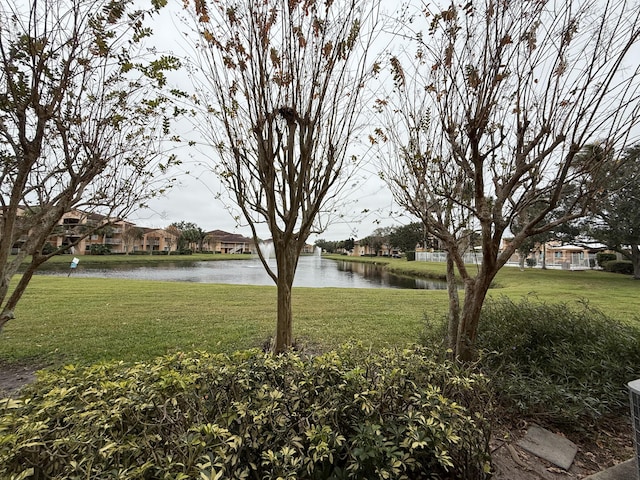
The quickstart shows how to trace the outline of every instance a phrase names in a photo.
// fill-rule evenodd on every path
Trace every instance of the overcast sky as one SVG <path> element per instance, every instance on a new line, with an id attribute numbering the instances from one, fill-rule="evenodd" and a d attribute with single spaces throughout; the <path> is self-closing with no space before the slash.
<path id="1" fill-rule="evenodd" d="M 135 213 L 128 218 L 139 225 L 160 228 L 166 227 L 173 222 L 182 221 L 194 222 L 206 231 L 218 229 L 250 236 L 251 231 L 246 224 L 235 219 L 225 206 L 231 204 L 229 194 L 222 189 L 212 170 L 216 160 L 213 152 L 204 150 L 197 151 L 184 149 L 176 153 L 183 162 L 179 171 L 171 172 L 177 175 L 178 184 L 164 196 L 149 202 L 149 208 Z M 341 240 L 352 237 L 362 238 L 370 234 L 378 227 L 407 224 L 414 219 L 401 214 L 401 210 L 395 205 L 390 191 L 378 175 L 378 168 L 372 162 L 370 166 L 358 170 L 358 177 L 353 179 L 343 196 L 344 202 L 342 217 L 333 221 L 322 234 L 310 236 L 307 242 L 311 243 L 320 238 L 331 240 Z M 176 22 L 176 8 L 180 9 L 179 2 L 170 2 L 163 12 L 159 23 L 154 25 L 157 49 L 164 51 L 171 51 L 180 56 L 185 54 L 181 46 L 181 32 L 185 27 Z M 191 83 L 183 72 L 176 80 L 184 90 L 189 90 Z M 631 69 L 637 68 L 638 53 L 628 56 Z M 270 237 L 268 229 L 263 225 L 257 233 L 263 240 Z M 372 113 L 370 121 L 373 126 L 377 123 Z"/>
<path id="2" fill-rule="evenodd" d="M 229 193 L 222 188 L 212 169 L 216 160 L 213 152 L 201 147 L 197 150 L 186 146 L 176 152 L 183 164 L 172 173 L 177 175 L 177 184 L 163 196 L 148 202 L 149 208 L 137 211 L 129 217 L 130 221 L 145 227 L 163 228 L 174 222 L 183 221 L 192 222 L 207 231 L 218 229 L 250 236 L 251 232 L 245 221 L 237 221 L 227 207 L 231 203 Z M 390 191 L 379 177 L 375 166 L 366 166 L 358 170 L 358 175 L 343 194 L 344 206 L 341 217 L 332 221 L 322 234 L 312 234 L 308 240 L 309 244 L 320 238 L 331 240 L 343 240 L 351 237 L 361 238 L 370 234 L 378 227 L 405 224 L 413 220 L 399 214 L 399 209 L 394 203 Z M 158 23 L 154 25 L 155 37 L 154 42 L 158 50 L 170 51 L 179 56 L 184 55 L 183 40 L 179 31 L 187 29 L 176 18 L 175 4 L 173 7 L 165 8 Z M 189 90 L 192 85 L 183 71 L 172 80 L 184 90 Z M 271 237 L 265 224 L 257 233 L 263 239 Z"/>
<path id="3" fill-rule="evenodd" d="M 193 222 L 206 231 L 218 229 L 250 236 L 251 232 L 248 226 L 242 222 L 237 223 L 226 207 L 230 202 L 228 193 L 222 189 L 215 175 L 204 166 L 192 164 L 192 169 L 189 174 L 181 173 L 177 177 L 178 183 L 162 197 L 151 200 L 147 209 L 139 210 L 130 216 L 129 220 L 141 226 L 159 228 L 163 228 L 174 222 L 183 221 Z M 358 238 L 366 237 L 379 227 L 410 223 L 411 219 L 398 214 L 398 210 L 387 187 L 374 173 L 370 173 L 361 183 L 349 189 L 345 194 L 344 218 L 337 219 L 320 235 L 311 235 L 307 243 L 311 243 L 320 238 L 328 240 L 343 240 L 351 237 Z M 257 234 L 265 239 L 270 237 L 268 227 L 264 226 Z"/>

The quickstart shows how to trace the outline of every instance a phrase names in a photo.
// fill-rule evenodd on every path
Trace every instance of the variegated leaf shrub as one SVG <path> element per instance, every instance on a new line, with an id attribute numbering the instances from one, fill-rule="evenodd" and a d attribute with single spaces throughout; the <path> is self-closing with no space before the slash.
<path id="1" fill-rule="evenodd" d="M 484 417 L 490 402 L 485 378 L 454 363 L 438 361 L 428 349 L 416 347 L 404 350 L 371 351 L 352 344 L 324 355 L 307 358 L 295 353 L 273 356 L 256 350 L 240 352 L 230 356 L 200 352 L 172 354 L 150 363 L 125 364 L 117 362 L 83 367 L 68 366 L 60 370 L 42 373 L 36 383 L 25 391 L 20 399 L 5 399 L 0 406 L 0 478 L 67 479 L 342 479 L 406 478 L 485 479 L 490 473 L 489 426 Z"/>

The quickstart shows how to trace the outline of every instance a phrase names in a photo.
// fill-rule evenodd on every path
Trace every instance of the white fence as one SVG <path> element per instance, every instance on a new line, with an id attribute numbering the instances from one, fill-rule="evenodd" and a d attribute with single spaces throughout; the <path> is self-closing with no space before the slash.
<path id="1" fill-rule="evenodd" d="M 446 262 L 446 252 L 415 252 L 415 261 L 434 262 Z M 464 255 L 464 262 L 468 264 L 478 264 L 482 262 L 482 257 L 481 253 L 468 253 Z"/>
<path id="2" fill-rule="evenodd" d="M 571 261 L 556 262 L 553 258 L 547 258 L 546 264 L 546 268 L 551 269 L 578 270 L 583 270 L 592 268 L 591 263 L 595 264 L 595 255 L 592 254 L 588 256 L 576 253 L 571 255 Z M 446 252 L 416 252 L 415 257 L 416 261 L 433 262 L 446 262 Z M 482 260 L 482 254 L 479 252 L 475 253 L 466 253 L 463 258 L 466 264 L 480 264 Z M 542 268 L 543 263 L 541 258 L 535 258 L 536 262 L 535 268 Z M 519 262 L 508 262 L 505 266 L 519 266 Z M 592 258 L 593 262 L 589 263 Z M 525 262 L 525 267 L 528 267 Z"/>

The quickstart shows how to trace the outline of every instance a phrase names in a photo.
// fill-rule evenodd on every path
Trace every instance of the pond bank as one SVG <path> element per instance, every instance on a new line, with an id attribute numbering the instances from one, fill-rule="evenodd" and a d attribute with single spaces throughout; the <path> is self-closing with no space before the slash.
<path id="1" fill-rule="evenodd" d="M 421 262 L 408 262 L 405 258 L 397 259 L 386 257 L 357 257 L 342 255 L 329 254 L 323 256 L 323 258 L 358 263 L 368 263 L 381 266 L 387 271 L 393 274 L 416 278 L 429 279 L 446 282 L 446 268 L 444 264 Z"/>

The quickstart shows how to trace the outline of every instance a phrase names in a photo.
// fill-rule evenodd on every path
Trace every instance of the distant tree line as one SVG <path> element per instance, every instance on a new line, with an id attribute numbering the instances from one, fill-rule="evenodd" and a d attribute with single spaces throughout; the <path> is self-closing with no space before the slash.
<path id="1" fill-rule="evenodd" d="M 324 252 L 329 253 L 339 253 L 345 251 L 349 251 L 353 250 L 356 241 L 352 238 L 349 239 L 337 241 L 329 241 L 324 239 L 320 239 L 315 242 L 315 246 L 320 247 Z"/>
<path id="2" fill-rule="evenodd" d="M 397 250 L 401 252 L 415 251 L 416 247 L 431 248 L 435 248 L 436 246 L 432 237 L 427 236 L 421 222 L 413 222 L 406 225 L 383 227 L 377 228 L 369 235 L 359 240 L 359 244 L 368 246 L 375 251 L 380 251 L 383 247 L 389 250 Z M 336 253 L 353 250 L 355 246 L 355 241 L 352 237 L 346 240 L 336 241 L 329 241 L 322 239 L 316 241 L 315 245 L 321 248 L 328 253 Z"/>

